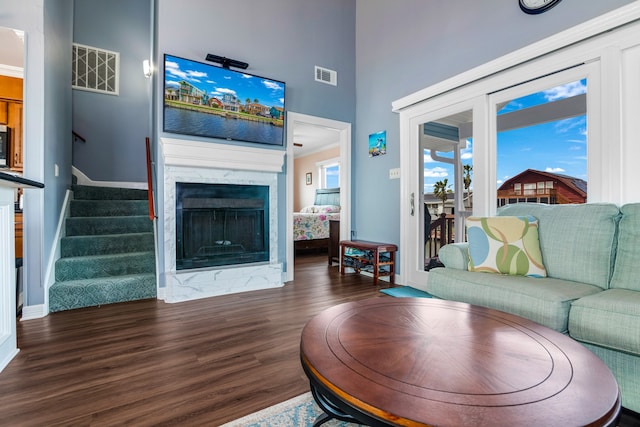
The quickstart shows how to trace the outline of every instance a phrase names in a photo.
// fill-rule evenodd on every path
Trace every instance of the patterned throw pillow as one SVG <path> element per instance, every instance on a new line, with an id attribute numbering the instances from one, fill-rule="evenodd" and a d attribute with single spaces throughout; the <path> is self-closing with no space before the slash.
<path id="1" fill-rule="evenodd" d="M 546 277 L 547 273 L 543 264 L 538 235 L 538 220 L 532 216 L 499 216 L 495 217 L 470 217 L 466 219 L 467 236 L 469 247 L 469 271 L 475 271 L 536 277 Z"/>

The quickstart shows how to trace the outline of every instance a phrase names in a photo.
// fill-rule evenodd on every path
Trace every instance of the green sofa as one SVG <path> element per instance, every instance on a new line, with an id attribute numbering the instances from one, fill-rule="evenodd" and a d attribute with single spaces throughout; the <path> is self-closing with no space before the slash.
<path id="1" fill-rule="evenodd" d="M 577 205 L 549 205 L 522 203 L 501 207 L 497 215 L 508 216 L 532 215 L 538 219 L 540 246 L 548 278 L 537 278 L 468 271 L 468 243 L 449 244 L 441 248 L 439 256 L 445 267 L 430 270 L 426 290 L 435 297 L 489 307 L 522 316 L 572 337 L 600 357 L 611 369 L 621 389 L 623 407 L 640 413 L 640 203 L 619 207 L 613 204 L 598 203 Z"/>

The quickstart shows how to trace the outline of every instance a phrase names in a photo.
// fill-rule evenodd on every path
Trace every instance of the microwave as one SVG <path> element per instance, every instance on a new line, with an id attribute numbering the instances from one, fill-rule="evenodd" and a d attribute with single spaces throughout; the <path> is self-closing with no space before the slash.
<path id="1" fill-rule="evenodd" d="M 10 128 L 5 125 L 0 125 L 0 168 L 4 168 L 7 167 L 8 151 L 8 147 L 9 147 L 8 143 L 10 135 Z"/>

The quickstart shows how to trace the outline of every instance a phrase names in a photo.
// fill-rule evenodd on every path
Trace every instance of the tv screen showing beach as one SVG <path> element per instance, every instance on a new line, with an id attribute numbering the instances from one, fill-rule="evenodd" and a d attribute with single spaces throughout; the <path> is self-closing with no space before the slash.
<path id="1" fill-rule="evenodd" d="M 284 144 L 285 94 L 285 84 L 279 81 L 165 54 L 164 61 L 164 98 L 163 131 L 172 133 L 281 146 Z"/>

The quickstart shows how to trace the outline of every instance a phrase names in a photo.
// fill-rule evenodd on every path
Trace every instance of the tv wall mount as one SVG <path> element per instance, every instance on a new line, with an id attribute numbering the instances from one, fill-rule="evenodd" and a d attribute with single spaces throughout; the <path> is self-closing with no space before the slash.
<path id="1" fill-rule="evenodd" d="M 208 61 L 217 63 L 221 64 L 223 68 L 228 69 L 232 67 L 243 69 L 248 68 L 248 63 L 220 56 L 211 54 L 207 54 L 206 59 Z"/>

